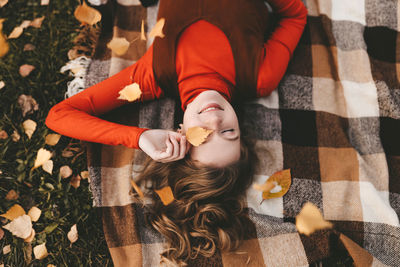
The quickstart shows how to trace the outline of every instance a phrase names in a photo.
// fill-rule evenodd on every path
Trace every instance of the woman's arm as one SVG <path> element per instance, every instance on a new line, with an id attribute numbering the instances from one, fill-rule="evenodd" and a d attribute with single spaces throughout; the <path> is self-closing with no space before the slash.
<path id="1" fill-rule="evenodd" d="M 264 53 L 260 56 L 262 56 L 258 75 L 257 94 L 260 97 L 268 95 L 277 87 L 283 76 L 287 68 L 288 64 L 293 52 L 299 41 L 305 27 L 307 15 L 307 10 L 304 5 L 300 0 L 268 0 L 274 10 L 281 17 L 276 28 L 268 40 L 264 45 Z"/>
<path id="2" fill-rule="evenodd" d="M 152 64 L 153 55 L 151 46 L 144 56 L 136 63 L 126 68 L 120 72 L 101 82 L 86 89 L 80 93 L 57 104 L 50 110 L 45 123 L 51 129 L 63 135 L 82 140 L 87 141 L 112 145 L 122 145 L 133 148 L 139 148 L 138 144 L 140 135 L 147 129 L 123 125 L 107 121 L 96 117 L 123 105 L 128 103 L 127 101 L 118 99 L 120 91 L 126 86 L 134 82 L 138 83 L 142 91 L 142 95 L 140 101 L 144 101 L 162 97 L 163 93 L 156 83 L 154 79 Z"/>

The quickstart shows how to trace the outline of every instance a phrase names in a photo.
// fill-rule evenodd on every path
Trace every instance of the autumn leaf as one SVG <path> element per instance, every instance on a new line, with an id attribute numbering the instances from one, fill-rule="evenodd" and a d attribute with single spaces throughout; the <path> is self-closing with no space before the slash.
<path id="1" fill-rule="evenodd" d="M 39 219 L 41 214 L 41 210 L 35 206 L 31 208 L 28 212 L 28 216 L 30 217 L 33 222 L 35 222 Z"/>
<path id="2" fill-rule="evenodd" d="M 207 138 L 213 131 L 213 130 L 204 129 L 204 128 L 196 126 L 197 127 L 192 127 L 188 129 L 186 133 L 186 137 L 189 143 L 190 143 L 194 146 L 198 146 L 204 142 Z"/>
<path id="3" fill-rule="evenodd" d="M 28 25 L 33 27 L 36 28 L 40 28 L 44 19 L 45 19 L 45 16 L 43 16 L 38 18 L 37 18 L 32 21 L 32 22 Z"/>
<path id="4" fill-rule="evenodd" d="M 27 43 L 29 44 L 25 44 L 23 50 L 24 51 L 31 51 L 35 49 L 35 46 L 33 44 Z"/>
<path id="5" fill-rule="evenodd" d="M 146 40 L 147 39 L 145 33 L 144 24 L 144 20 L 142 20 L 141 27 L 141 40 Z"/>
<path id="6" fill-rule="evenodd" d="M 150 32 L 149 35 L 149 37 L 157 37 L 164 38 L 165 36 L 162 31 L 165 23 L 165 18 L 160 18 L 162 19 L 158 20 L 156 24 Z"/>
<path id="7" fill-rule="evenodd" d="M 95 9 L 91 7 L 88 6 L 84 0 L 81 6 L 80 4 L 75 10 L 74 13 L 75 18 L 83 24 L 86 24 L 93 25 L 97 23 L 101 20 L 101 13 Z"/>
<path id="8" fill-rule="evenodd" d="M 68 238 L 71 243 L 73 243 L 77 241 L 78 239 L 78 233 L 76 224 L 74 224 L 71 228 L 67 235 Z"/>
<path id="9" fill-rule="evenodd" d="M 35 124 L 37 123 L 29 119 L 23 122 L 23 126 L 25 133 L 28 137 L 29 139 L 31 138 L 33 134 L 36 129 L 37 124 Z"/>
<path id="10" fill-rule="evenodd" d="M 8 138 L 9 137 L 6 131 L 2 130 L 0 132 L 0 139 L 4 140 Z"/>
<path id="11" fill-rule="evenodd" d="M 80 174 L 81 178 L 84 179 L 85 179 L 89 178 L 89 172 L 87 171 L 82 171 Z"/>
<path id="12" fill-rule="evenodd" d="M 155 190 L 155 191 L 160 198 L 164 205 L 166 206 L 173 202 L 175 198 L 174 199 L 173 193 L 170 186 L 166 186 L 159 190 Z"/>
<path id="13" fill-rule="evenodd" d="M 65 165 L 61 167 L 60 170 L 60 174 L 61 178 L 67 178 L 72 175 L 72 170 L 69 166 Z"/>
<path id="14" fill-rule="evenodd" d="M 125 100 L 132 102 L 140 98 L 141 94 L 142 93 L 140 89 L 139 84 L 135 83 L 132 83 L 132 84 L 125 86 L 120 92 L 119 90 L 119 95 L 118 99 Z"/>
<path id="15" fill-rule="evenodd" d="M 143 193 L 137 184 L 131 179 L 130 178 L 130 182 L 132 186 L 137 193 L 141 199 L 144 199 L 144 195 Z"/>
<path id="16" fill-rule="evenodd" d="M 27 20 L 25 20 L 18 26 L 24 29 L 30 26 L 32 22 L 33 21 Z"/>
<path id="17" fill-rule="evenodd" d="M 51 152 L 43 148 L 40 148 L 37 153 L 37 156 L 35 160 L 34 167 L 31 169 L 35 169 L 41 166 L 51 158 L 52 154 Z"/>
<path id="18" fill-rule="evenodd" d="M 19 37 L 20 37 L 23 32 L 24 28 L 20 26 L 16 26 L 18 27 L 15 27 L 11 33 L 9 34 L 8 39 L 15 39 Z"/>
<path id="19" fill-rule="evenodd" d="M 17 102 L 22 111 L 22 115 L 24 118 L 27 114 L 31 114 L 39 109 L 39 106 L 34 98 L 30 95 L 21 94 L 18 98 Z"/>
<path id="20" fill-rule="evenodd" d="M 107 42 L 107 47 L 113 51 L 113 52 L 119 56 L 120 56 L 126 53 L 130 45 L 129 41 L 127 41 L 127 39 L 123 37 L 122 38 L 116 37 L 114 37 L 108 44 Z"/>
<path id="21" fill-rule="evenodd" d="M 0 19 L 0 58 L 4 56 L 4 55 L 8 53 L 9 49 L 9 45 L 6 40 L 6 38 L 2 32 L 4 19 Z"/>
<path id="22" fill-rule="evenodd" d="M 313 204 L 309 202 L 307 202 L 303 207 L 300 212 L 296 217 L 296 227 L 299 233 L 306 234 L 304 235 L 309 235 L 316 231 L 317 230 L 319 230 L 327 228 L 332 228 L 333 224 L 329 222 L 324 220 L 322 215 L 318 207 Z"/>
<path id="23" fill-rule="evenodd" d="M 34 249 L 33 248 L 35 258 L 40 260 L 46 258 L 48 256 L 47 247 L 46 249 L 46 245 L 44 242 L 43 244 L 35 246 Z"/>
<path id="24" fill-rule="evenodd" d="M 24 239 L 28 238 L 31 234 L 32 232 L 32 224 L 31 219 L 28 215 L 24 214 L 14 219 L 9 223 L 3 226 L 3 228 L 11 232 L 13 235 L 18 237 Z"/>
<path id="25" fill-rule="evenodd" d="M 32 72 L 35 68 L 36 67 L 28 64 L 25 64 L 21 66 L 20 65 L 19 72 L 22 77 L 24 77 L 28 76 L 31 72 L 31 70 Z"/>
<path id="26" fill-rule="evenodd" d="M 47 172 L 47 173 L 52 174 L 53 166 L 53 161 L 51 160 L 47 160 L 49 161 L 44 162 L 42 166 L 42 169 Z"/>
<path id="27" fill-rule="evenodd" d="M 59 141 L 61 137 L 61 135 L 57 134 L 48 134 L 45 139 L 45 143 L 48 145 L 52 146 L 56 145 Z"/>
<path id="28" fill-rule="evenodd" d="M 28 236 L 28 237 L 24 239 L 25 240 L 23 241 L 28 243 L 32 242 L 35 236 L 35 234 L 36 234 L 34 229 L 32 227 L 32 230 L 30 236 Z"/>
<path id="29" fill-rule="evenodd" d="M 257 190 L 262 192 L 262 195 L 263 199 L 269 199 L 274 198 L 281 197 L 287 193 L 290 187 L 291 183 L 291 178 L 290 169 L 286 169 L 286 170 L 279 171 L 270 176 L 267 181 L 263 184 L 261 185 L 257 184 L 253 184 L 253 188 Z"/>
<path id="30" fill-rule="evenodd" d="M 4 88 L 5 84 L 5 82 L 4 81 L 0 81 L 0 89 Z M 1 43 L 0 42 L 0 47 L 1 47 Z M 1 54 L 0 56 L 1 58 Z M 1 51 L 1 48 L 0 49 Z"/>
<path id="31" fill-rule="evenodd" d="M 44 5 L 48 5 L 50 0 L 41 0 L 41 5 L 43 6 Z"/>
<path id="32" fill-rule="evenodd" d="M 5 255 L 11 252 L 11 245 L 7 245 L 3 247 L 3 255 Z"/>
<path id="33" fill-rule="evenodd" d="M 15 130 L 14 130 L 11 136 L 13 141 L 16 142 L 18 142 L 20 140 L 20 136 L 18 132 Z"/>
<path id="34" fill-rule="evenodd" d="M 5 198 L 7 200 L 15 200 L 19 198 L 19 196 L 17 192 L 16 191 L 12 189 L 13 190 L 10 190 L 7 194 Z"/>
<path id="35" fill-rule="evenodd" d="M 8 2 L 8 0 L 0 0 L 0 7 L 4 7 Z"/>
<path id="36" fill-rule="evenodd" d="M 81 178 L 80 175 L 76 175 L 72 177 L 70 181 L 71 187 L 72 185 L 75 189 L 79 187 L 80 185 Z"/>
<path id="37" fill-rule="evenodd" d="M 1 214 L 0 216 L 10 220 L 14 220 L 16 218 L 25 214 L 26 214 L 25 211 L 20 205 L 16 204 L 12 206 L 5 214 Z"/>

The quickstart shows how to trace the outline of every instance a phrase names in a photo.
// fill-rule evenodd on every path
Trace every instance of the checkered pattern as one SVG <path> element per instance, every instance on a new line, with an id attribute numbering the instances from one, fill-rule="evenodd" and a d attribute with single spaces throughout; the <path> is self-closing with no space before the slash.
<path id="1" fill-rule="evenodd" d="M 246 262 L 251 266 L 303 266 L 326 259 L 335 254 L 351 256 L 359 266 L 385 265 L 400 266 L 400 137 L 400 34 L 400 2 L 375 0 L 304 0 L 309 13 L 306 29 L 289 65 L 287 73 L 276 90 L 269 96 L 246 103 L 246 119 L 243 126 L 250 130 L 260 162 L 256 172 L 255 181 L 263 181 L 270 175 L 279 170 L 290 168 L 294 179 L 286 196 L 261 202 L 261 194 L 250 188 L 247 193 L 248 212 L 253 223 L 249 226 L 246 240 L 238 250 L 246 253 L 218 253 L 210 259 L 201 258 L 188 264 L 192 266 L 245 266 Z M 135 166 L 140 165 L 143 159 L 141 152 L 123 147 L 89 144 L 88 161 L 95 206 L 101 210 L 105 234 L 115 266 L 158 266 L 164 239 L 144 224 L 144 210 L 131 196 L 129 182 Z M 141 20 L 145 21 L 146 30 L 151 29 L 156 19 L 157 7 L 143 8 L 137 0 L 104 1 L 97 8 L 103 13 L 103 27 L 94 56 L 86 77 L 87 87 L 100 81 L 137 61 L 152 41 L 134 41 L 125 55 L 118 57 L 106 48 L 106 43 L 114 36 L 123 36 L 130 41 L 139 39 Z M 178 108 L 173 100 L 166 99 L 158 102 L 125 106 L 106 115 L 106 119 L 130 125 L 158 128 L 175 128 Z M 300 235 L 296 230 L 294 218 L 307 200 L 318 206 L 326 219 L 334 223 L 334 229 L 321 231 L 309 236 Z"/>

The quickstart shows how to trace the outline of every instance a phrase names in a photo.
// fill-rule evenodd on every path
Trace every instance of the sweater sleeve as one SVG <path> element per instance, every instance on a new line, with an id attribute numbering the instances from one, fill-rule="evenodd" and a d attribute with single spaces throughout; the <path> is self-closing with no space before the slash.
<path id="1" fill-rule="evenodd" d="M 127 101 L 118 99 L 120 91 L 126 86 L 135 82 L 139 84 L 142 93 L 140 101 L 144 101 L 162 97 L 163 93 L 156 83 L 154 79 L 152 64 L 152 45 L 144 56 L 134 64 L 126 68 L 114 75 L 57 104 L 50 110 L 45 122 L 47 127 L 63 135 L 82 140 L 110 145 L 123 145 L 132 148 L 138 148 L 139 135 L 147 129 L 119 124 L 108 121 L 95 117 L 128 103 Z"/>
<path id="2" fill-rule="evenodd" d="M 274 10 L 280 16 L 280 20 L 278 23 L 276 28 L 268 40 L 264 45 L 264 53 L 262 53 L 258 76 L 257 91 L 258 97 L 269 95 L 278 85 L 282 78 L 287 68 L 288 64 L 293 52 L 296 47 L 305 27 L 307 16 L 307 10 L 304 5 L 300 0 L 268 0 Z"/>

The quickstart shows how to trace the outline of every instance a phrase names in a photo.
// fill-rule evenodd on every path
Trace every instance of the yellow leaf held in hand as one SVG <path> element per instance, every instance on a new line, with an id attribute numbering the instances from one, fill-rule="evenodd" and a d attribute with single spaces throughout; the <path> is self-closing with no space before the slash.
<path id="1" fill-rule="evenodd" d="M 144 195 L 143 193 L 137 184 L 131 179 L 130 181 L 132 186 L 137 193 L 141 199 L 144 199 Z"/>
<path id="2" fill-rule="evenodd" d="M 204 142 L 207 138 L 213 131 L 213 130 L 204 129 L 204 128 L 196 126 L 197 127 L 192 127 L 188 129 L 186 133 L 186 137 L 189 143 L 190 143 L 194 146 L 198 146 Z"/>
<path id="3" fill-rule="evenodd" d="M 316 231 L 317 230 L 328 228 L 332 228 L 333 224 L 329 222 L 324 220 L 322 215 L 318 207 L 313 204 L 309 202 L 307 202 L 303 207 L 300 212 L 296 217 L 296 227 L 299 233 L 306 234 L 304 235 L 309 235 Z"/>
<path id="4" fill-rule="evenodd" d="M 130 45 L 129 41 L 125 38 L 124 37 L 120 38 L 118 37 L 114 37 L 108 44 L 107 42 L 107 47 L 113 51 L 113 52 L 119 56 L 124 55 L 127 51 Z"/>
<path id="5" fill-rule="evenodd" d="M 145 33 L 144 22 L 144 20 L 142 20 L 141 27 L 141 40 L 147 40 Z"/>
<path id="6" fill-rule="evenodd" d="M 175 198 L 174 199 L 173 193 L 170 186 L 166 186 L 159 190 L 155 190 L 155 191 L 160 198 L 164 205 L 166 206 L 173 202 Z"/>
<path id="7" fill-rule="evenodd" d="M 61 137 L 61 135 L 57 134 L 48 134 L 45 139 L 45 143 L 48 145 L 52 146 L 56 145 L 59 141 Z"/>
<path id="8" fill-rule="evenodd" d="M 14 220 L 16 218 L 26 214 L 25 210 L 19 205 L 17 204 L 13 205 L 5 214 L 1 214 L 0 216 L 6 218 L 10 220 Z"/>
<path id="9" fill-rule="evenodd" d="M 40 219 L 41 214 L 41 210 L 35 206 L 33 207 L 28 211 L 28 215 L 31 219 L 34 222 L 38 221 L 39 217 Z"/>
<path id="10" fill-rule="evenodd" d="M 13 235 L 18 237 L 24 239 L 28 238 L 31 235 L 32 231 L 32 224 L 31 219 L 28 215 L 24 214 L 24 215 L 18 217 L 14 219 L 9 223 L 3 226 L 3 228 L 11 232 Z"/>
<path id="11" fill-rule="evenodd" d="M 78 240 L 78 236 L 77 227 L 75 223 L 71 228 L 67 235 L 68 238 L 71 243 L 73 243 L 77 241 Z"/>
<path id="12" fill-rule="evenodd" d="M 162 19 L 158 20 L 156 24 L 150 32 L 149 35 L 149 37 L 157 37 L 164 38 L 165 36 L 162 31 L 165 23 L 165 18 L 160 18 Z"/>
<path id="13" fill-rule="evenodd" d="M 3 23 L 5 19 L 0 19 L 0 58 L 7 54 L 9 50 L 9 46 L 6 40 L 6 38 L 4 34 L 2 32 L 3 27 Z"/>
<path id="14" fill-rule="evenodd" d="M 269 199 L 274 198 L 281 197 L 287 193 L 291 185 L 291 176 L 290 169 L 286 169 L 286 170 L 279 171 L 270 176 L 266 182 L 262 185 L 256 184 L 253 185 L 253 188 L 257 190 L 262 192 L 262 198 L 265 199 Z"/>
<path id="15" fill-rule="evenodd" d="M 18 27 L 15 27 L 8 37 L 8 39 L 15 39 L 19 37 L 20 37 L 23 32 L 24 28 L 20 26 L 16 26 Z"/>
<path id="16" fill-rule="evenodd" d="M 129 101 L 127 102 L 132 102 L 140 98 L 142 93 L 140 89 L 139 84 L 135 83 L 132 83 L 132 84 L 125 86 L 120 92 L 119 90 L 119 95 L 118 99 L 125 100 Z"/>
<path id="17" fill-rule="evenodd" d="M 43 244 L 35 246 L 34 249 L 33 248 L 35 258 L 40 260 L 46 258 L 48 256 L 47 247 L 46 249 L 46 245 L 44 242 Z"/>
<path id="18" fill-rule="evenodd" d="M 51 152 L 43 148 L 40 148 L 37 153 L 37 156 L 35 160 L 34 167 L 31 169 L 35 169 L 41 166 L 51 158 L 52 154 Z"/>
<path id="19" fill-rule="evenodd" d="M 101 13 L 95 9 L 91 7 L 88 6 L 84 0 L 83 4 L 78 6 L 75 10 L 74 13 L 75 18 L 83 24 L 86 24 L 93 25 L 97 23 L 101 20 Z"/>

